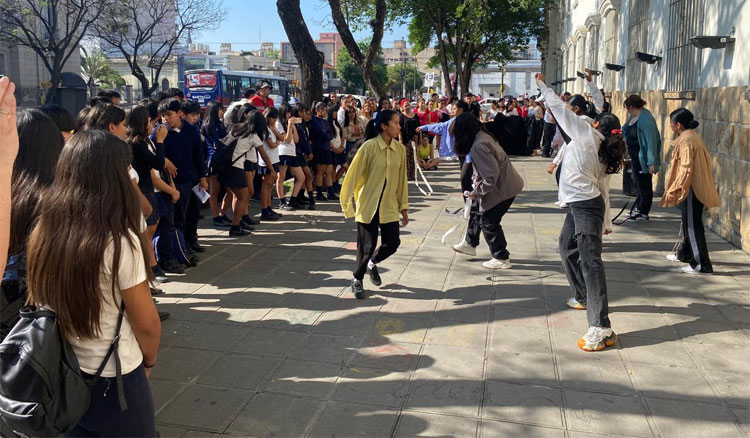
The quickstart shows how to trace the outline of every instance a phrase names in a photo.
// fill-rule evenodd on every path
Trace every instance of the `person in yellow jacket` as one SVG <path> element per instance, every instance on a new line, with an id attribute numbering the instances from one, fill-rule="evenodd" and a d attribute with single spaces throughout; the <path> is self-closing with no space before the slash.
<path id="1" fill-rule="evenodd" d="M 352 291 L 358 299 L 365 299 L 363 284 L 364 273 L 368 273 L 373 284 L 377 286 L 383 284 L 376 265 L 395 253 L 400 244 L 399 227 L 408 225 L 408 186 L 406 172 L 406 148 L 396 140 L 400 132 L 399 115 L 393 110 L 381 110 L 375 119 L 368 124 L 366 131 L 366 141 L 359 147 L 347 172 L 340 193 L 340 203 L 345 217 L 349 218 L 354 217 L 357 223 L 357 256 L 352 282 Z M 379 228 L 381 235 L 381 245 L 376 248 Z M 402 218 L 399 225 L 399 213 Z"/>
<path id="2" fill-rule="evenodd" d="M 682 230 L 683 240 L 678 247 L 677 252 L 667 255 L 669 261 L 681 261 L 690 265 L 682 268 L 683 272 L 691 274 L 708 273 L 713 272 L 706 242 L 702 217 L 704 207 L 710 208 L 720 206 L 720 199 L 712 175 L 708 152 L 703 140 L 695 130 L 699 125 L 690 111 L 681 107 L 670 114 L 670 126 L 676 137 L 673 143 L 673 156 L 666 183 L 666 189 L 660 205 L 666 207 L 679 206 L 682 214 Z"/>

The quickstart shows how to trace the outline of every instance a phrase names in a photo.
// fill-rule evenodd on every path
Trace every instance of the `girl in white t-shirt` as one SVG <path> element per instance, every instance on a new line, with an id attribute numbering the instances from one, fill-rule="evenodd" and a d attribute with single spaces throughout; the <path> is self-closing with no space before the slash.
<path id="1" fill-rule="evenodd" d="M 55 311 L 61 335 L 71 344 L 84 377 L 92 380 L 91 402 L 88 410 L 70 436 L 156 436 L 153 400 L 147 378 L 156 363 L 161 331 L 160 320 L 149 290 L 149 280 L 153 280 L 153 273 L 146 266 L 146 243 L 140 232 L 142 220 L 137 190 L 131 183 L 127 170 L 131 160 L 131 146 L 107 132 L 94 130 L 76 133 L 66 145 L 60 155 L 58 171 L 48 193 L 39 203 L 40 217 L 28 240 L 28 300 L 38 307 L 45 307 Z M 124 312 L 116 353 L 121 363 L 121 385 L 117 384 L 116 360 L 111 356 L 104 367 L 100 379 L 93 382 L 93 376 L 101 365 L 116 335 L 116 328 L 122 307 Z M 121 387 L 129 409 L 122 411 L 119 400 Z"/>
<path id="2" fill-rule="evenodd" d="M 279 209 L 284 210 L 293 211 L 298 207 L 297 198 L 305 182 L 305 175 L 298 161 L 296 150 L 296 144 L 299 140 L 299 136 L 295 124 L 303 121 L 299 118 L 291 117 L 291 107 L 286 103 L 282 103 L 278 109 L 278 118 L 275 125 L 275 131 L 279 134 L 281 141 L 279 148 L 280 159 L 279 164 L 279 170 L 276 182 L 276 189 L 279 200 Z M 287 168 L 291 172 L 294 178 L 294 187 L 289 201 L 285 199 L 284 182 L 286 178 Z"/>
<path id="3" fill-rule="evenodd" d="M 262 183 L 260 196 L 261 200 L 261 220 L 268 221 L 274 221 L 280 219 L 281 215 L 272 210 L 271 203 L 272 190 L 275 183 L 279 169 L 279 146 L 283 137 L 276 129 L 276 124 L 279 114 L 278 110 L 274 107 L 265 108 L 264 114 L 268 128 L 268 135 L 263 144 L 263 148 L 267 156 L 259 158 L 259 165 L 258 174 L 262 176 Z"/>

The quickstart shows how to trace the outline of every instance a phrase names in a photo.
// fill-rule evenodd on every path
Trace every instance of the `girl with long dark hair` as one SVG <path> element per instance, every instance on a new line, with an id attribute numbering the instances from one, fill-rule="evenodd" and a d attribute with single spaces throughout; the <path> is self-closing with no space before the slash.
<path id="1" fill-rule="evenodd" d="M 312 147 L 310 141 L 310 126 L 311 116 L 310 109 L 302 103 L 297 103 L 292 110 L 292 117 L 300 121 L 295 126 L 298 136 L 298 140 L 295 145 L 297 154 L 297 159 L 304 175 L 304 187 L 307 191 L 308 197 L 304 197 L 304 190 L 300 190 L 297 199 L 297 203 L 301 206 L 308 205 L 308 210 L 315 210 L 315 201 L 313 191 L 314 176 L 311 170 L 311 162 L 313 158 Z"/>
<path id="2" fill-rule="evenodd" d="M 269 107 L 264 110 L 264 115 L 268 129 L 268 135 L 264 141 L 263 148 L 265 155 L 260 156 L 258 173 L 262 178 L 260 198 L 261 204 L 261 220 L 270 221 L 274 221 L 281 218 L 280 214 L 272 210 L 271 201 L 272 191 L 276 181 L 279 167 L 279 153 L 278 148 L 281 142 L 281 134 L 274 128 L 279 115 L 278 110 L 274 107 Z"/>
<path id="3" fill-rule="evenodd" d="M 218 180 L 218 174 L 211 168 L 211 160 L 216 151 L 217 145 L 227 136 L 227 131 L 223 123 L 224 111 L 222 104 L 217 101 L 211 101 L 206 105 L 201 132 L 204 141 L 206 157 L 209 171 L 209 194 L 210 192 L 209 204 L 212 214 L 214 226 L 227 226 L 232 223 L 220 209 L 219 198 L 221 191 L 221 186 Z"/>
<path id="4" fill-rule="evenodd" d="M 568 207 L 568 212 L 559 238 L 559 248 L 565 272 L 575 295 L 566 304 L 573 309 L 586 309 L 589 328 L 587 332 L 578 342 L 578 347 L 586 351 L 598 351 L 615 344 L 617 338 L 611 327 L 608 312 L 606 276 L 602 259 L 602 237 L 605 223 L 611 223 L 609 212 L 609 181 L 611 175 L 621 170 L 626 149 L 619 119 L 611 113 L 598 114 L 593 122 L 581 117 L 552 90 L 545 85 L 543 74 L 537 74 L 537 85 L 561 128 L 570 137 L 570 141 L 563 151 L 558 197 L 560 207 Z"/>
<path id="5" fill-rule="evenodd" d="M 465 113 L 457 117 L 451 129 L 455 139 L 455 152 L 462 156 L 471 155 L 473 189 L 468 196 L 478 202 L 478 218 L 470 223 L 476 228 L 481 229 L 493 258 L 483 263 L 483 266 L 489 269 L 508 269 L 512 267 L 506 239 L 501 224 L 502 219 L 524 186 L 523 180 L 514 168 L 508 157 L 497 141 L 474 114 Z M 475 254 L 474 248 L 478 245 L 479 229 L 467 230 L 466 240 L 454 248 L 458 253 Z"/>
<path id="6" fill-rule="evenodd" d="M 399 118 L 397 112 L 390 110 L 381 110 L 372 124 L 368 124 L 367 139 L 358 149 L 345 177 L 341 192 L 340 204 L 346 218 L 355 217 L 357 224 L 357 257 L 351 288 L 357 299 L 365 299 L 365 293 L 362 282 L 367 271 L 374 286 L 380 286 L 382 281 L 376 265 L 394 254 L 400 244 L 399 231 L 399 213 L 401 217 L 401 226 L 408 225 L 408 183 L 406 179 L 405 149 L 397 140 L 400 130 Z M 376 248 L 379 229 L 381 236 L 381 246 Z"/>
<path id="7" fill-rule="evenodd" d="M 324 103 L 318 102 L 314 107 L 314 113 L 310 123 L 310 141 L 312 146 L 315 164 L 315 183 L 317 194 L 315 199 L 321 201 L 329 200 L 323 193 L 323 186 L 328 190 L 332 185 L 331 175 L 333 164 L 333 153 L 331 147 L 331 142 L 333 139 L 333 133 L 327 119 L 327 108 Z"/>
<path id="8" fill-rule="evenodd" d="M 131 146 L 107 132 L 96 130 L 76 133 L 64 148 L 56 168 L 54 183 L 39 204 L 38 223 L 30 235 L 27 249 L 29 303 L 38 307 L 44 306 L 55 311 L 60 332 L 71 345 L 85 378 L 92 381 L 91 402 L 88 410 L 70 436 L 156 436 L 154 408 L 148 377 L 156 363 L 161 331 L 160 321 L 147 283 L 154 278 L 145 265 L 147 243 L 141 234 L 142 221 L 137 190 L 130 182 L 127 169 L 132 159 Z M 109 357 L 100 380 L 93 377 L 114 340 L 118 318 L 124 310 L 117 351 L 119 361 Z M 129 409 L 122 411 L 118 396 L 124 396 Z M 116 383 L 119 367 L 122 377 L 121 386 Z"/>
<path id="9" fill-rule="evenodd" d="M 720 200 L 712 174 L 709 154 L 703 140 L 695 130 L 699 125 L 690 111 L 684 108 L 680 108 L 670 113 L 670 127 L 674 135 L 672 160 L 666 182 L 665 192 L 660 203 L 665 207 L 679 206 L 682 214 L 682 241 L 678 246 L 677 251 L 667 256 L 667 260 L 688 263 L 689 265 L 682 268 L 683 272 L 690 274 L 709 273 L 713 272 L 705 237 L 703 222 L 703 213 L 704 207 L 710 208 L 720 206 Z"/>
<path id="10" fill-rule="evenodd" d="M 389 98 L 385 97 L 382 97 L 378 102 L 377 106 L 375 110 L 372 114 L 372 118 L 373 120 L 377 118 L 379 112 L 383 110 L 391 110 L 392 108 L 391 102 Z"/>
<path id="11" fill-rule="evenodd" d="M 278 109 L 278 118 L 275 125 L 275 129 L 282 138 L 279 147 L 280 160 L 278 176 L 276 182 L 276 189 L 279 200 L 279 209 L 294 211 L 298 206 L 297 198 L 305 183 L 305 175 L 298 160 L 296 149 L 296 145 L 299 141 L 299 134 L 295 124 L 302 122 L 300 118 L 292 117 L 292 109 L 290 105 L 286 103 L 282 103 Z M 289 201 L 285 198 L 284 183 L 288 169 L 292 173 L 294 180 L 294 186 Z"/>
<path id="12" fill-rule="evenodd" d="M 421 124 L 419 115 L 414 112 L 411 106 L 411 102 L 407 99 L 402 99 L 400 103 L 401 109 L 400 118 L 401 130 L 399 136 L 399 140 L 406 148 L 407 181 L 416 181 L 416 171 L 414 163 L 414 151 L 412 148 L 412 142 L 418 145 L 420 144 L 420 138 L 422 135 L 418 130 Z M 432 136 L 425 132 L 423 135 L 431 138 Z"/>

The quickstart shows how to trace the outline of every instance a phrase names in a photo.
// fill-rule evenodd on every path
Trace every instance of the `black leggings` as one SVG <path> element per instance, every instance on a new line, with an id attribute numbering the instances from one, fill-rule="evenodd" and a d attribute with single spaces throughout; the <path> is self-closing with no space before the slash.
<path id="1" fill-rule="evenodd" d="M 704 206 L 701 202 L 694 194 L 693 190 L 690 189 L 688 196 L 679 206 L 682 214 L 682 228 L 683 240 L 678 247 L 677 254 L 678 258 L 700 272 L 709 273 L 713 272 L 705 237 L 705 232 L 702 220 Z"/>
<path id="2" fill-rule="evenodd" d="M 399 229 L 399 221 L 381 224 L 379 220 L 379 211 L 376 212 L 372 220 L 369 224 L 357 222 L 357 255 L 355 269 L 353 275 L 355 279 L 362 280 L 367 270 L 367 265 L 370 260 L 376 264 L 383 261 L 395 253 L 400 244 Z M 381 237 L 381 245 L 376 249 L 378 237 L 378 229 L 380 229 Z"/>

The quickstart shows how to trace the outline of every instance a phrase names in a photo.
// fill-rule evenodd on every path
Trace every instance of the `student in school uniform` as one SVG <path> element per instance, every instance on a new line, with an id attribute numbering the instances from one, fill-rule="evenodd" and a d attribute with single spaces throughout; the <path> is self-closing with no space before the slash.
<path id="1" fill-rule="evenodd" d="M 279 220 L 282 216 L 271 208 L 271 197 L 279 169 L 279 152 L 278 148 L 281 142 L 281 135 L 276 131 L 275 124 L 278 119 L 279 112 L 275 107 L 265 108 L 264 114 L 268 128 L 268 136 L 264 141 L 263 148 L 267 157 L 261 157 L 258 162 L 259 165 L 258 174 L 262 176 L 261 197 L 261 221 L 274 221 Z"/>
<path id="2" fill-rule="evenodd" d="M 279 147 L 279 170 L 276 182 L 276 187 L 280 210 L 293 211 L 299 206 L 297 198 L 305 183 L 305 175 L 298 161 L 296 149 L 296 144 L 299 140 L 299 135 L 295 125 L 303 120 L 291 116 L 292 109 L 289 104 L 284 103 L 279 106 L 278 113 L 278 118 L 275 125 L 275 131 L 279 133 L 281 140 Z M 294 177 L 294 186 L 289 200 L 285 199 L 284 185 L 288 169 Z"/>

